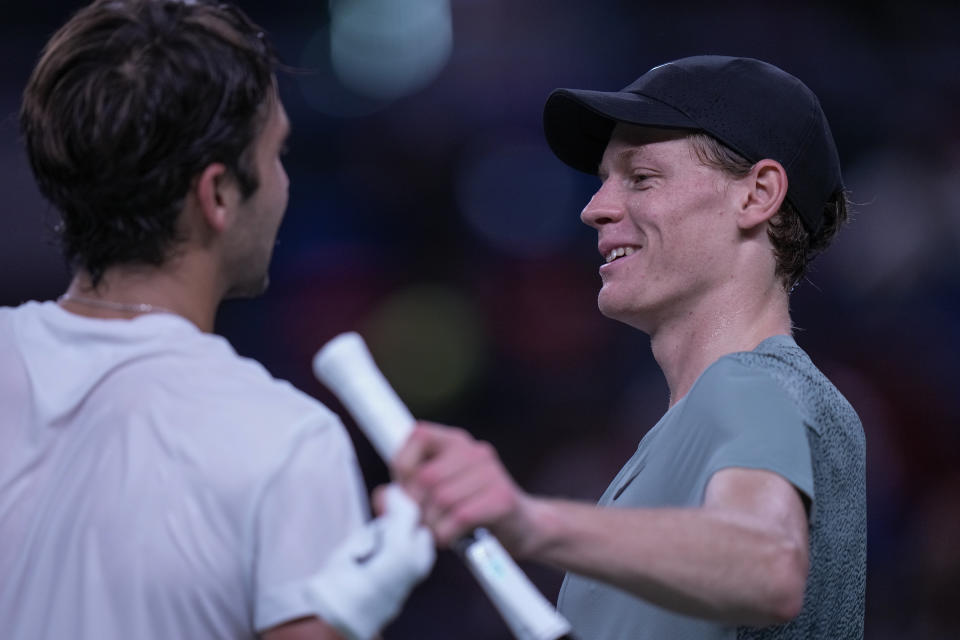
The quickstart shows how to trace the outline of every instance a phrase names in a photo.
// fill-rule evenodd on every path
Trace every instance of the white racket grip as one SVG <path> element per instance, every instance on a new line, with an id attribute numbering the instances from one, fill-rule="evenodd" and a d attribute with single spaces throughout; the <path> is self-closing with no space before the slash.
<path id="1" fill-rule="evenodd" d="M 469 568 L 518 640 L 555 640 L 569 634 L 571 630 L 569 622 L 555 610 L 551 604 L 536 588 L 494 536 L 484 529 L 478 529 L 473 532 L 473 541 L 461 550 Z"/>
<path id="2" fill-rule="evenodd" d="M 414 426 L 415 419 L 376 365 L 362 337 L 354 331 L 338 335 L 321 348 L 314 357 L 313 368 L 315 376 L 336 395 L 352 416 L 384 461 L 389 462 L 410 435 Z"/>

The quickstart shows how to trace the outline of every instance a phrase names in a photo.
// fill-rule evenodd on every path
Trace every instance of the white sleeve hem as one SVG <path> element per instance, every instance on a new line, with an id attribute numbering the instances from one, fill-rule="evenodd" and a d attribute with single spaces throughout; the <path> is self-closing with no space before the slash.
<path id="1" fill-rule="evenodd" d="M 254 629 L 260 633 L 284 623 L 301 618 L 310 617 L 319 617 L 318 612 L 313 609 L 304 597 L 305 587 L 311 578 L 305 578 L 304 580 L 291 583 L 271 589 L 256 601 L 254 608 Z"/>

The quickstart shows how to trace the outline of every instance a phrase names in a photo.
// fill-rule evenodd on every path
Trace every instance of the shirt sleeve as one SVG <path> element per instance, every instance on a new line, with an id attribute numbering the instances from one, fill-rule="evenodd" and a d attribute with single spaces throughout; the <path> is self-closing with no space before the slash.
<path id="1" fill-rule="evenodd" d="M 704 378 L 705 387 L 699 396 L 704 403 L 702 410 L 711 427 L 707 432 L 713 440 L 705 469 L 703 490 L 712 475 L 723 468 L 736 467 L 767 470 L 778 474 L 807 496 L 812 503 L 814 496 L 813 474 L 810 447 L 807 433 L 809 426 L 795 403 L 778 383 L 764 372 L 752 370 L 737 363 L 729 362 L 718 362 Z"/>
<path id="2" fill-rule="evenodd" d="M 299 581 L 305 582 L 322 567 L 327 556 L 342 540 L 370 517 L 365 488 L 352 444 L 338 419 L 318 429 L 314 428 L 296 442 L 290 455 L 268 482 L 260 499 L 253 527 L 253 589 L 254 627 L 259 632 L 293 619 L 314 615 L 295 587 Z"/>

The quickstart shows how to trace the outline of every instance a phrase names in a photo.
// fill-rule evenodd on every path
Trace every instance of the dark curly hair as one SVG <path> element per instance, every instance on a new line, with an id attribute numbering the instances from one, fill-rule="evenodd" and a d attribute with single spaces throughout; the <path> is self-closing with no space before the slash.
<path id="1" fill-rule="evenodd" d="M 845 192 L 839 189 L 824 204 L 820 228 L 812 232 L 805 227 L 800 216 L 793 205 L 786 199 L 768 224 L 767 232 L 772 244 L 776 262 L 775 275 L 780 278 L 785 290 L 792 291 L 803 278 L 811 261 L 828 247 L 848 218 L 848 204 Z M 754 164 L 707 133 L 699 131 L 687 135 L 697 157 L 703 164 L 720 170 L 736 178 L 742 178 L 750 172 Z"/>
<path id="2" fill-rule="evenodd" d="M 107 268 L 119 264 L 163 264 L 179 241 L 176 222 L 193 179 L 210 163 L 222 162 L 236 179 L 244 198 L 256 191 L 259 182 L 248 150 L 263 126 L 275 89 L 276 56 L 262 30 L 237 8 L 223 3 L 168 0 L 99 0 L 76 13 L 48 42 L 26 86 L 19 121 L 33 172 L 40 190 L 62 215 L 57 227 L 65 256 L 74 268 L 86 269 L 96 287 Z"/>

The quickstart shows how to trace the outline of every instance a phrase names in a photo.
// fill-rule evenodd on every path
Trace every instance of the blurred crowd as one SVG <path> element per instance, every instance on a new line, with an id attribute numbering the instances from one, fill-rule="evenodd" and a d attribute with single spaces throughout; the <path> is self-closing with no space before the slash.
<path id="1" fill-rule="evenodd" d="M 574 172 L 553 157 L 542 136 L 540 111 L 553 87 L 618 89 L 657 63 L 702 52 L 766 59 L 801 78 L 819 95 L 836 137 L 854 210 L 853 221 L 792 297 L 797 339 L 858 410 L 867 433 L 869 522 L 866 638 L 931 639 L 960 637 L 960 456 L 960 399 L 953 373 L 960 354 L 960 184 L 960 7 L 935 4 L 869 3 L 653 3 L 610 0 L 560 2 L 500 0 L 335 0 L 306 4 L 289 0 L 237 2 L 269 30 L 288 69 L 280 75 L 281 93 L 293 124 L 290 155 L 291 197 L 265 297 L 225 304 L 216 327 L 241 352 L 342 412 L 342 408 L 309 374 L 310 357 L 327 340 L 345 329 L 362 333 L 388 377 L 419 417 L 463 426 L 496 446 L 521 485 L 531 491 L 594 500 L 667 406 L 666 386 L 642 336 L 602 317 L 596 309 L 598 255 L 594 234 L 577 219 L 597 180 Z M 0 305 L 56 297 L 68 280 L 52 231 L 56 216 L 37 194 L 20 144 L 16 116 L 21 89 L 46 37 L 82 2 L 50 0 L 39 6 L 7 6 L 0 30 L 0 176 Z M 385 633 L 386 640 L 507 638 L 506 629 L 457 559 L 444 553 L 432 577 L 417 590 L 404 613 Z M 387 480 L 384 466 L 346 417 L 370 486 Z M 530 576 L 554 599 L 561 574 L 529 565 Z"/>

